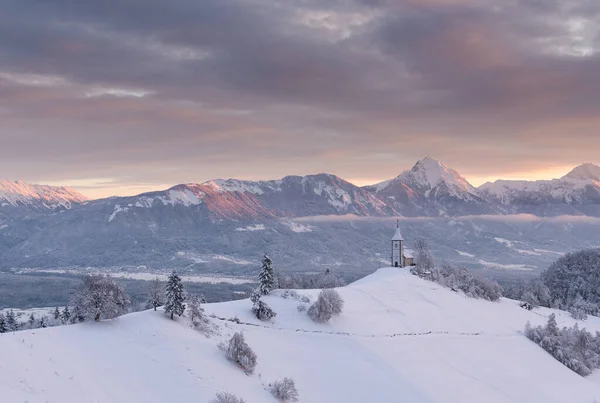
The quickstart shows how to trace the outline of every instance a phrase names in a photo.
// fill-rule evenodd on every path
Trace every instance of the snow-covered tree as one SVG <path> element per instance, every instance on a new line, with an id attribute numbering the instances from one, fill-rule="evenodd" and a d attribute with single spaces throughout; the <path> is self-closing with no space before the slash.
<path id="1" fill-rule="evenodd" d="M 41 328 L 46 328 L 47 326 L 47 320 L 45 316 L 40 317 L 39 326 Z"/>
<path id="2" fill-rule="evenodd" d="M 2 313 L 0 313 L 0 334 L 8 332 L 8 327 L 7 327 L 5 315 Z"/>
<path id="3" fill-rule="evenodd" d="M 259 299 L 257 302 L 255 302 L 252 308 L 252 311 L 259 320 L 266 321 L 270 320 L 277 315 L 265 302 Z"/>
<path id="4" fill-rule="evenodd" d="M 208 319 L 205 314 L 204 310 L 201 305 L 201 298 L 197 295 L 193 295 L 189 300 L 188 310 L 188 314 L 192 323 L 194 327 L 198 329 L 205 328 L 208 323 Z"/>
<path id="5" fill-rule="evenodd" d="M 586 329 L 579 329 L 577 324 L 570 328 L 564 327 L 560 330 L 557 324 L 555 316 L 553 313 L 549 318 L 546 326 L 541 326 L 533 327 L 527 322 L 524 335 L 541 347 L 563 364 L 575 372 L 583 376 L 589 375 L 595 369 L 600 368 L 600 333 L 597 332 L 595 336 L 586 331 Z"/>
<path id="6" fill-rule="evenodd" d="M 6 326 L 8 331 L 18 331 L 19 329 L 19 324 L 16 319 L 16 315 L 12 309 L 10 311 L 6 313 Z"/>
<path id="7" fill-rule="evenodd" d="M 271 386 L 270 389 L 271 394 L 277 399 L 283 402 L 298 402 L 299 398 L 298 392 L 296 388 L 294 380 L 286 377 L 283 380 L 274 382 Z"/>
<path id="8" fill-rule="evenodd" d="M 70 318 L 71 318 L 71 314 L 68 306 L 67 307 L 66 305 L 61 314 L 61 318 L 63 322 L 64 323 L 68 323 Z"/>
<path id="9" fill-rule="evenodd" d="M 245 341 L 242 333 L 236 332 L 227 344 L 223 343 L 219 344 L 220 349 L 225 352 L 227 359 L 237 364 L 248 374 L 252 374 L 257 364 L 257 356 Z"/>
<path id="10" fill-rule="evenodd" d="M 274 282 L 275 282 L 273 269 L 272 265 L 272 261 L 269 256 L 265 254 L 262 260 L 262 266 L 261 270 L 259 274 L 259 288 L 262 295 L 268 295 L 274 287 Z"/>
<path id="11" fill-rule="evenodd" d="M 120 283 L 113 279 L 107 276 L 94 275 L 85 277 L 80 288 L 76 293 L 71 302 L 79 320 L 82 318 L 88 321 L 99 321 L 103 319 L 110 319 L 115 318 L 125 313 L 130 303 L 129 299 Z"/>
<path id="12" fill-rule="evenodd" d="M 541 279 L 548 288 L 552 303 L 562 310 L 571 310 L 574 304 L 578 304 L 575 310 L 584 310 L 587 315 L 598 315 L 600 311 L 600 293 L 596 290 L 600 289 L 600 249 L 590 249 L 568 254 L 560 258 L 541 274 Z M 581 302 L 582 300 L 586 303 L 585 308 Z"/>
<path id="13" fill-rule="evenodd" d="M 415 243 L 414 247 L 416 252 L 415 261 L 416 265 L 411 269 L 411 272 L 421 277 L 430 277 L 435 269 L 435 265 L 433 257 L 428 244 L 424 239 L 418 239 Z"/>
<path id="14" fill-rule="evenodd" d="M 34 328 L 35 327 L 36 319 L 34 313 L 32 312 L 29 317 L 28 322 L 30 328 Z"/>
<path id="15" fill-rule="evenodd" d="M 148 293 L 148 299 L 146 305 L 146 309 L 153 308 L 155 312 L 159 306 L 163 306 L 164 302 L 164 296 L 163 287 L 158 277 L 150 282 Z"/>
<path id="16" fill-rule="evenodd" d="M 225 392 L 219 392 L 214 399 L 209 402 L 211 403 L 245 403 L 244 399 L 239 398 L 232 394 Z"/>
<path id="17" fill-rule="evenodd" d="M 338 292 L 332 289 L 324 289 L 319 294 L 317 301 L 311 305 L 307 312 L 308 316 L 315 322 L 323 323 L 328 321 L 335 315 L 340 315 L 343 309 L 344 302 Z"/>
<path id="18" fill-rule="evenodd" d="M 174 315 L 182 316 L 186 308 L 184 302 L 186 298 L 183 284 L 181 279 L 177 273 L 174 270 L 169 277 L 165 289 L 165 303 L 164 308 L 166 316 L 167 314 L 172 319 L 174 319 Z"/>
<path id="19" fill-rule="evenodd" d="M 61 316 L 61 315 L 60 311 L 58 307 L 56 307 L 53 313 L 53 317 L 55 321 L 59 320 Z"/>

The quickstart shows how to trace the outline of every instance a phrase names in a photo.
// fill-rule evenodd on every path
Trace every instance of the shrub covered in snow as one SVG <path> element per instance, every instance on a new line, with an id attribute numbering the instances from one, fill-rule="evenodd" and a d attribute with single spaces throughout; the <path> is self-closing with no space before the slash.
<path id="1" fill-rule="evenodd" d="M 244 399 L 239 398 L 232 394 L 225 392 L 219 392 L 214 399 L 209 402 L 211 403 L 245 403 Z"/>
<path id="2" fill-rule="evenodd" d="M 122 286 L 115 280 L 107 276 L 93 275 L 84 278 L 81 286 L 74 296 L 71 303 L 74 307 L 74 310 L 77 314 L 77 320 L 98 321 L 102 319 L 111 319 L 119 316 L 125 313 L 130 303 L 128 296 L 126 295 Z"/>
<path id="3" fill-rule="evenodd" d="M 291 379 L 286 377 L 283 380 L 274 382 L 271 386 L 270 389 L 271 394 L 277 399 L 283 402 L 297 402 L 299 399 L 299 395 L 295 385 L 295 382 Z"/>
<path id="4" fill-rule="evenodd" d="M 310 306 L 307 312 L 308 316 L 315 322 L 323 323 L 328 321 L 335 315 L 340 315 L 343 309 L 344 302 L 338 292 L 332 289 L 323 289 L 320 293 L 316 302 Z"/>
<path id="5" fill-rule="evenodd" d="M 486 278 L 473 276 L 468 270 L 463 268 L 457 269 L 445 263 L 440 269 L 432 269 L 430 279 L 438 283 L 455 291 L 461 291 L 467 296 L 474 298 L 480 298 L 492 301 L 498 301 L 502 296 L 502 287 L 495 281 Z"/>
<path id="6" fill-rule="evenodd" d="M 583 376 L 589 375 L 595 369 L 600 368 L 600 333 L 596 332 L 595 336 L 586 331 L 586 329 L 579 329 L 577 324 L 570 328 L 563 327 L 562 330 L 558 328 L 555 316 L 553 313 L 549 318 L 546 326 L 533 327 L 527 322 L 525 329 L 525 335 L 531 340 L 539 345 L 556 359 L 575 372 Z"/>
<path id="7" fill-rule="evenodd" d="M 303 303 L 310 303 L 311 301 L 310 297 L 303 295 L 300 294 L 294 290 L 285 290 L 281 295 L 282 298 L 287 299 L 291 298 Z"/>
<path id="8" fill-rule="evenodd" d="M 297 307 L 297 311 L 301 313 L 306 312 L 308 308 L 308 306 L 304 304 L 299 304 Z"/>
<path id="9" fill-rule="evenodd" d="M 253 373 L 257 363 L 257 356 L 245 341 L 242 333 L 236 332 L 228 343 L 220 343 L 219 348 L 225 352 L 227 358 L 241 367 L 245 372 L 249 374 Z"/>
<path id="10" fill-rule="evenodd" d="M 286 275 L 280 274 L 278 279 L 279 289 L 319 289 L 340 287 L 345 285 L 345 282 L 335 273 L 328 269 L 322 273 L 298 273 L 290 275 Z"/>
<path id="11" fill-rule="evenodd" d="M 277 315 L 267 304 L 259 299 L 252 307 L 252 311 L 258 319 L 265 321 L 271 320 L 273 318 Z"/>

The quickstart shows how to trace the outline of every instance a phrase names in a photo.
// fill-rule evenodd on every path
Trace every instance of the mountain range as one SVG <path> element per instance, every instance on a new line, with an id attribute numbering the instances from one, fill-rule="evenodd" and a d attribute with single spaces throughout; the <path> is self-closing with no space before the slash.
<path id="1" fill-rule="evenodd" d="M 322 174 L 303 176 L 288 176 L 282 179 L 269 181 L 213 180 L 200 184 L 180 184 L 164 191 L 152 192 L 130 197 L 116 197 L 91 201 L 71 188 L 34 185 L 17 182 L 0 181 L 0 212 L 15 210 L 27 211 L 29 215 L 46 214 L 73 209 L 80 209 L 92 211 L 111 209 L 106 216 L 108 223 L 116 220 L 119 216 L 140 214 L 140 209 L 169 207 L 173 210 L 177 206 L 194 209 L 199 217 L 215 220 L 229 219 L 237 220 L 276 217 L 301 217 L 319 215 L 342 215 L 349 214 L 374 217 L 397 216 L 434 216 L 448 217 L 466 215 L 530 213 L 540 216 L 575 215 L 600 216 L 600 166 L 589 164 L 580 165 L 560 179 L 537 181 L 515 181 L 499 180 L 476 188 L 456 171 L 430 157 L 417 161 L 413 168 L 392 179 L 375 185 L 359 187 L 334 175 Z"/>
<path id="2" fill-rule="evenodd" d="M 254 263 L 264 251 L 274 255 L 282 265 L 299 271 L 314 270 L 344 264 L 347 270 L 363 274 L 387 261 L 387 241 L 394 231 L 393 224 L 382 224 L 380 220 L 402 217 L 406 239 L 427 238 L 439 258 L 479 267 L 541 269 L 563 252 L 600 245 L 600 240 L 595 222 L 600 216 L 600 167 L 590 164 L 581 165 L 562 178 L 548 181 L 499 181 L 476 188 L 457 172 L 428 156 L 395 178 L 375 185 L 360 187 L 333 175 L 290 176 L 270 181 L 213 180 L 200 184 L 181 184 L 166 190 L 132 196 L 90 200 L 69 188 L 28 185 L 21 182 L 0 182 L 0 268 L 115 267 L 185 268 L 191 271 L 246 274 L 255 269 Z M 547 221 L 513 219 L 519 214 L 544 217 Z M 562 215 L 581 217 L 564 226 Z"/>

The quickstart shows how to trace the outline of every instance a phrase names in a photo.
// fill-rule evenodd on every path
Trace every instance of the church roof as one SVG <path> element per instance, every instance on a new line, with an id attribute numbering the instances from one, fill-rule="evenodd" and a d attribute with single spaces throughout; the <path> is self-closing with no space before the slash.
<path id="1" fill-rule="evenodd" d="M 400 228 L 397 228 L 396 232 L 393 238 L 392 237 L 392 241 L 404 241 L 404 239 L 400 231 Z"/>

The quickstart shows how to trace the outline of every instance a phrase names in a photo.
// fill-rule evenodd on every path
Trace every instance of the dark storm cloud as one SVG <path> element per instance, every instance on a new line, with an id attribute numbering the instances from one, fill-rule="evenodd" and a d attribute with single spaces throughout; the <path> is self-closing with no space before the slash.
<path id="1" fill-rule="evenodd" d="M 0 109 L 2 150 L 0 168 L 10 176 L 43 180 L 93 177 L 159 183 L 200 180 L 221 176 L 277 177 L 283 174 L 330 171 L 350 177 L 386 178 L 425 154 L 433 154 L 467 172 L 502 173 L 502 167 L 490 168 L 488 161 L 502 161 L 529 169 L 553 163 L 569 164 L 592 158 L 589 143 L 595 140 L 600 97 L 600 20 L 600 3 L 593 1 L 530 0 L 501 2 L 458 0 L 339 0 L 333 1 L 201 0 L 54 1 L 8 0 L 0 14 Z M 564 147 L 565 136 L 587 144 Z M 73 170 L 85 159 L 90 169 Z M 523 148 L 530 149 L 529 162 L 524 162 Z"/>

